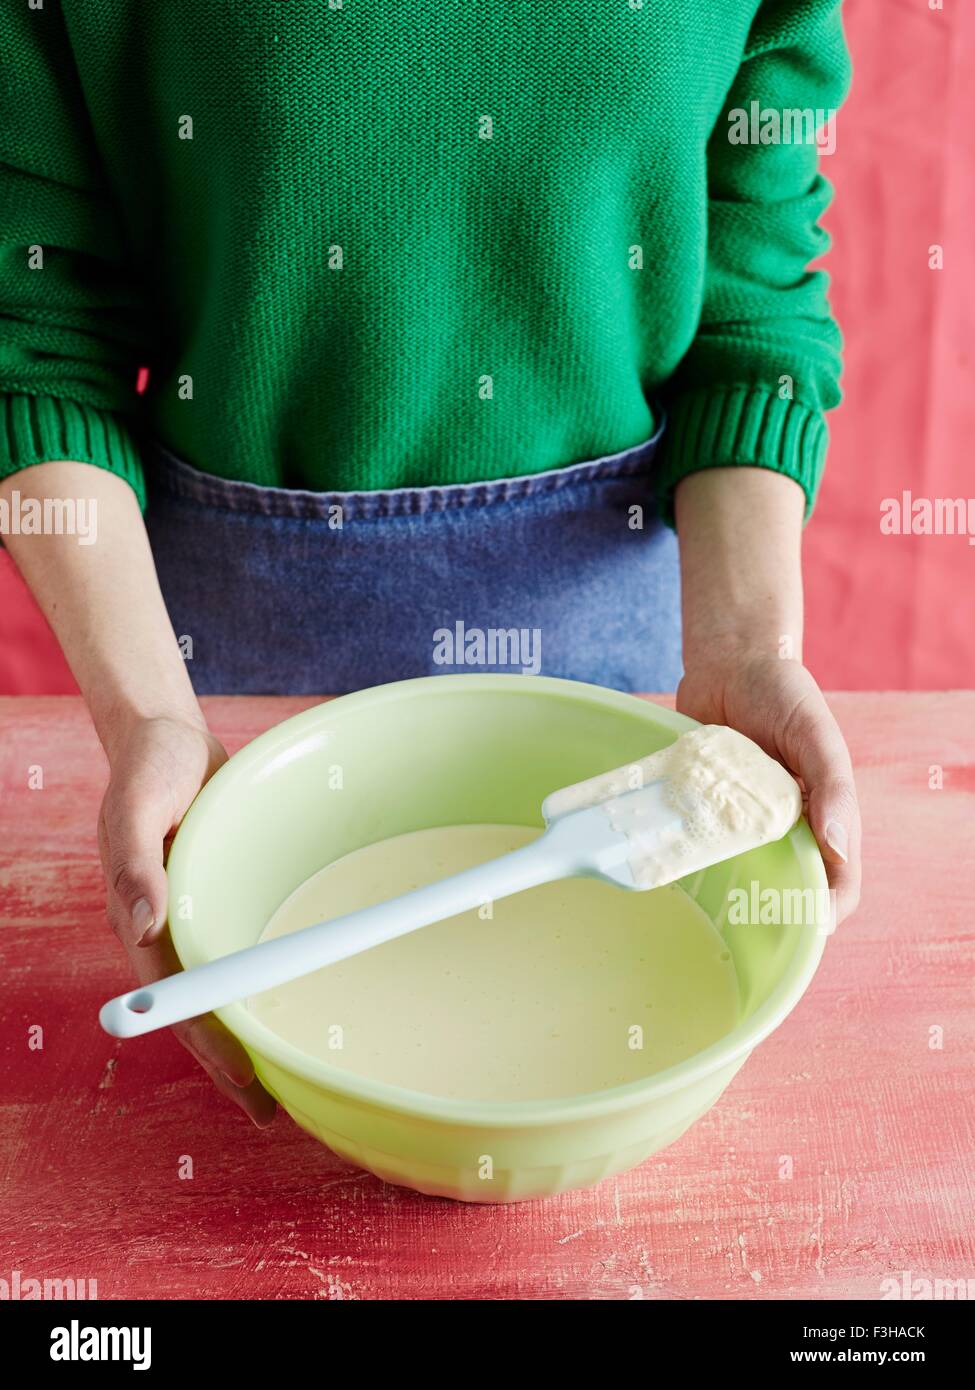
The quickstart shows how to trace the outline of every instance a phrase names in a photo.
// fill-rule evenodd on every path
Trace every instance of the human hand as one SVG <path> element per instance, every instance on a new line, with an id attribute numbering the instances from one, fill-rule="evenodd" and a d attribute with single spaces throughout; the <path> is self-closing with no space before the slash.
<path id="1" fill-rule="evenodd" d="M 825 861 L 830 888 L 836 891 L 837 924 L 852 913 L 858 905 L 861 879 L 861 825 L 850 756 L 836 720 L 810 672 L 797 661 L 733 650 L 692 662 L 677 690 L 677 709 L 703 723 L 725 724 L 746 735 L 779 761 L 802 783 L 807 816 Z"/>
<path id="2" fill-rule="evenodd" d="M 99 814 L 98 835 L 101 859 L 106 881 L 108 919 L 131 961 L 139 983 L 144 985 L 179 971 L 181 966 L 166 928 L 167 890 L 164 862 L 174 833 L 196 794 L 228 756 L 222 746 L 207 730 L 202 717 L 139 717 L 104 740 L 112 772 Z M 172 1031 L 205 1070 L 219 1090 L 239 1106 L 261 1129 L 272 1122 L 277 1106 L 258 1081 L 245 1049 L 212 1013 L 175 1025 Z"/>

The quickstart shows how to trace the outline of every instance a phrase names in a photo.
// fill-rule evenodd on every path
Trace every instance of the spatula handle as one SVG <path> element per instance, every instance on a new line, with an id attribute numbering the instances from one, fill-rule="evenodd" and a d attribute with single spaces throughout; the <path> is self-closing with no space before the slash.
<path id="1" fill-rule="evenodd" d="M 183 1021 L 284 983 L 432 923 L 577 870 L 550 831 L 537 840 L 506 855 L 382 903 L 256 945 L 123 994 L 105 1003 L 98 1018 L 104 1030 L 115 1037 L 134 1037 Z"/>

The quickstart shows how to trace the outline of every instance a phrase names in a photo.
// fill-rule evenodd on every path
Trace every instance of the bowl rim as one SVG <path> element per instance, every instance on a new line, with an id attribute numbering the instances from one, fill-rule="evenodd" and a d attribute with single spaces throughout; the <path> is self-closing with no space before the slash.
<path id="1" fill-rule="evenodd" d="M 771 994 L 747 1020 L 701 1051 L 657 1073 L 615 1087 L 545 1100 L 474 1100 L 447 1098 L 360 1076 L 311 1057 L 264 1025 L 239 1001 L 214 1011 L 227 1028 L 248 1048 L 306 1082 L 349 1100 L 418 1119 L 487 1129 L 532 1128 L 597 1118 L 650 1104 L 742 1062 L 792 1011 L 811 981 L 824 952 L 827 933 L 812 925 L 799 927 L 795 948 Z M 445 696 L 463 691 L 498 691 L 589 704 L 633 714 L 645 710 L 647 719 L 681 734 L 699 723 L 644 696 L 554 677 L 480 673 L 420 677 L 369 688 L 325 700 L 279 722 L 243 746 L 210 779 L 192 803 L 175 835 L 166 867 L 170 902 L 180 897 L 185 864 L 210 805 L 268 759 L 287 751 L 293 753 L 322 723 L 408 696 Z M 827 888 L 825 865 L 804 816 L 788 834 L 806 885 L 816 890 Z M 169 928 L 177 955 L 183 967 L 195 955 L 192 924 L 180 918 Z"/>

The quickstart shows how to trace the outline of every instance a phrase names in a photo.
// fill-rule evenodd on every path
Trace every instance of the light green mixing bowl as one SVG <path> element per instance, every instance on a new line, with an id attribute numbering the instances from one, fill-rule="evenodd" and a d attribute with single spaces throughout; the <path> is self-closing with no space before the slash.
<path id="1" fill-rule="evenodd" d="M 429 677 L 375 688 L 314 707 L 264 733 L 234 756 L 200 793 L 177 834 L 168 863 L 170 925 L 180 961 L 189 968 L 256 942 L 274 911 L 295 888 L 323 866 L 360 847 L 411 830 L 465 823 L 542 824 L 539 807 L 547 792 L 646 755 L 669 743 L 694 721 L 627 694 L 557 679 L 497 675 Z M 756 880 L 763 888 L 824 890 L 823 861 L 804 821 L 783 840 L 700 874 L 683 884 L 720 929 L 735 962 L 741 993 L 741 1022 L 727 1036 L 676 1066 L 625 1086 L 548 1101 L 466 1101 L 441 1098 L 366 1079 L 309 1057 L 260 1023 L 241 1002 L 220 1010 L 219 1016 L 245 1046 L 263 1083 L 297 1122 L 335 1152 L 392 1183 L 462 1200 L 505 1203 L 590 1185 L 635 1165 L 680 1136 L 720 1095 L 756 1045 L 784 1019 L 804 992 L 821 958 L 825 937 L 816 927 L 728 925 L 724 914 L 729 888 Z"/>

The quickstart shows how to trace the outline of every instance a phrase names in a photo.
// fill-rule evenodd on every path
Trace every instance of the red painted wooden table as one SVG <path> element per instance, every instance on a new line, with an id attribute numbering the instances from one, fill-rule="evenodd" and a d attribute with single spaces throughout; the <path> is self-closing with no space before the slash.
<path id="1" fill-rule="evenodd" d="M 857 916 L 839 929 L 807 994 L 783 1026 L 755 1052 L 718 1104 L 679 1141 L 636 1170 L 593 1191 L 504 1208 L 459 1205 L 390 1187 L 335 1158 L 283 1116 L 263 1134 L 221 1099 L 186 1053 L 167 1035 L 122 1044 L 101 1033 L 95 1018 L 101 1001 L 129 986 L 121 953 L 104 922 L 94 823 L 106 767 L 80 701 L 68 697 L 0 699 L 0 1277 L 97 1279 L 98 1298 L 543 1299 L 882 1297 L 885 1279 L 975 1279 L 973 1097 L 975 937 L 975 693 L 835 696 L 834 705 L 854 752 L 866 826 L 864 896 Z M 231 750 L 312 701 L 239 698 L 206 701 L 212 726 Z M 32 1025 L 43 1027 L 43 1049 L 27 1046 Z M 193 1157 L 193 1179 L 179 1178 L 186 1155 Z"/>

